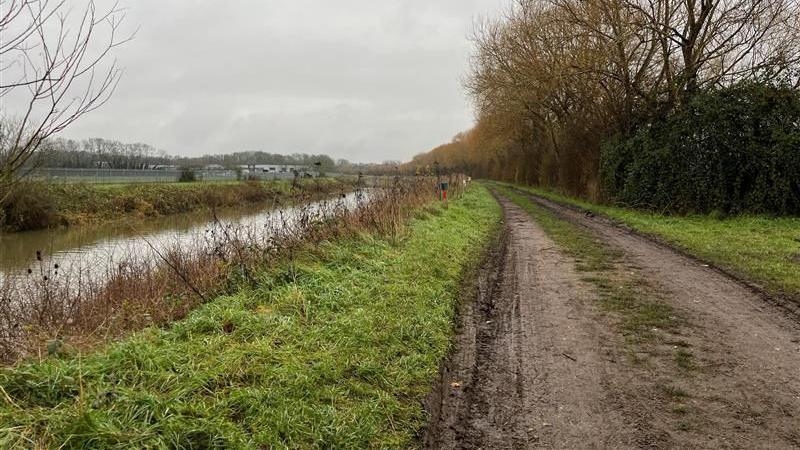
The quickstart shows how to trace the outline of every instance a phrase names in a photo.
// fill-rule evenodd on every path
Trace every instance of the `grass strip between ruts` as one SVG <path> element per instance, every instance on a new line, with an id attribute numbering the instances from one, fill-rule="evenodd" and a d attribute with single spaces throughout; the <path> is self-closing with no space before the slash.
<path id="1" fill-rule="evenodd" d="M 771 292 L 786 293 L 795 297 L 800 296 L 800 217 L 777 217 L 749 215 L 722 217 L 715 215 L 667 215 L 631 209 L 595 204 L 537 188 L 514 186 L 559 203 L 573 205 L 595 213 L 604 215 L 626 225 L 639 232 L 655 236 L 687 252 L 762 285 Z"/>

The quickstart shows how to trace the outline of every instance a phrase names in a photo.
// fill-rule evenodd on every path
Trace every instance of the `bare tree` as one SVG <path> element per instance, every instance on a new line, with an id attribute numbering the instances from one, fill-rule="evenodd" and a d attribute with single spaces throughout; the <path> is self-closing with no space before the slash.
<path id="1" fill-rule="evenodd" d="M 551 186 L 580 195 L 598 196 L 601 143 L 616 135 L 624 135 L 649 118 L 663 117 L 678 109 L 701 90 L 729 86 L 744 80 L 792 82 L 800 86 L 800 4 L 797 0 L 514 0 L 499 18 L 477 23 L 473 40 L 474 52 L 465 85 L 475 105 L 477 124 L 464 138 L 439 147 L 427 154 L 415 158 L 415 165 L 423 167 L 436 160 L 456 165 L 481 176 Z"/>
<path id="2" fill-rule="evenodd" d="M 117 4 L 101 12 L 92 0 L 87 1 L 81 10 L 71 9 L 65 0 L 0 0 L 0 107 L 2 111 L 0 118 L 0 204 L 40 148 L 44 140 L 66 128 L 84 115 L 102 106 L 114 92 L 122 72 L 112 54 L 112 50 L 130 40 L 133 34 L 120 36 L 120 26 L 126 14 Z M 6 108 L 10 99 L 23 107 L 12 115 Z"/>
<path id="3" fill-rule="evenodd" d="M 766 78 L 784 75 L 800 61 L 800 47 L 798 31 L 798 16 L 800 9 L 795 0 L 624 0 L 628 8 L 636 11 L 644 17 L 643 24 L 653 32 L 661 47 L 662 75 L 666 80 L 671 103 L 675 103 L 681 96 L 690 95 L 700 87 L 711 84 L 723 85 L 758 75 Z"/>

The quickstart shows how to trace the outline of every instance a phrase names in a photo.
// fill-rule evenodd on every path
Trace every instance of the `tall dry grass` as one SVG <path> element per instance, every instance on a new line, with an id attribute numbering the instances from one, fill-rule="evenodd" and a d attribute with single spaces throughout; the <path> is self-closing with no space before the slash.
<path id="1" fill-rule="evenodd" d="M 310 248 L 311 244 L 364 232 L 377 233 L 397 237 L 414 210 L 437 199 L 436 180 L 431 177 L 396 177 L 373 179 L 369 184 L 360 178 L 355 184 L 355 194 L 317 201 L 324 192 L 312 183 L 292 186 L 291 195 L 273 198 L 275 209 L 268 222 L 258 227 L 229 223 L 216 219 L 192 246 L 152 244 L 148 255 L 130 254 L 122 261 L 107 265 L 102 272 L 85 268 L 66 271 L 38 252 L 35 265 L 19 276 L 4 276 L 0 282 L 0 361 L 8 364 L 23 359 L 86 349 L 151 325 L 164 325 L 184 317 L 198 305 L 225 292 L 233 292 L 244 284 L 257 285 L 259 273 L 277 262 L 283 262 Z M 459 196 L 464 184 L 462 176 L 451 175 L 449 196 Z"/>

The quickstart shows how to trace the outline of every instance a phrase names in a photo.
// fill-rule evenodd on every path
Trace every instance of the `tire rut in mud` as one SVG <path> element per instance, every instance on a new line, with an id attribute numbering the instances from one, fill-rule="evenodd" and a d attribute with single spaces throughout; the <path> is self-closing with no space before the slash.
<path id="1" fill-rule="evenodd" d="M 575 269 L 575 261 L 564 255 L 526 212 L 502 197 L 497 197 L 505 212 L 505 234 L 498 247 L 489 254 L 478 273 L 477 288 L 472 299 L 462 304 L 455 346 L 428 406 L 431 422 L 423 440 L 427 448 L 631 448 L 668 445 L 669 436 L 651 430 L 653 402 L 648 391 L 626 367 L 623 345 L 607 319 L 594 305 L 596 298 L 591 286 L 583 281 Z"/>

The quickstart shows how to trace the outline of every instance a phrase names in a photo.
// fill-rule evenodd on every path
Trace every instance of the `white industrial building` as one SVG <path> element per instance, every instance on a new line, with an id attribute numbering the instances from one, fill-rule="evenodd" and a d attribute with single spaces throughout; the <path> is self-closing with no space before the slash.
<path id="1" fill-rule="evenodd" d="M 314 177 L 319 176 L 317 172 L 312 170 L 307 166 L 302 165 L 282 164 L 250 164 L 248 165 L 241 165 L 242 174 L 246 176 L 267 177 L 274 175 L 282 177 L 289 177 L 294 176 L 295 173 L 302 177 L 310 176 Z"/>

